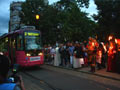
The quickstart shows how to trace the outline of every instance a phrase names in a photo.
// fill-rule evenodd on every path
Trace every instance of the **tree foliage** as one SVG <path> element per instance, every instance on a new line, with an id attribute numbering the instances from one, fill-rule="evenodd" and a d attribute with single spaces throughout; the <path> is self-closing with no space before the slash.
<path id="1" fill-rule="evenodd" d="M 42 33 L 42 39 L 44 44 L 50 43 L 51 44 L 56 42 L 56 41 L 60 42 L 71 41 L 81 41 L 86 39 L 93 34 L 94 30 L 95 30 L 96 24 L 93 20 L 92 22 L 91 19 L 87 17 L 88 14 L 84 12 L 81 11 L 80 7 L 88 7 L 89 3 L 89 0 L 61 0 L 56 3 L 55 3 L 51 5 L 45 4 L 43 1 L 45 0 L 26 0 L 26 1 L 22 6 L 22 15 L 21 13 L 22 22 L 28 25 L 33 25 L 37 27 L 37 29 L 41 31 Z M 38 20 L 35 19 L 35 15 L 38 14 L 40 15 L 40 19 Z"/>
<path id="2" fill-rule="evenodd" d="M 60 22 L 62 26 L 63 38 L 66 38 L 67 40 L 74 41 L 80 41 L 84 40 L 88 38 L 88 36 L 92 35 L 92 33 L 95 28 L 95 26 L 96 26 L 94 22 L 90 20 L 91 19 L 87 17 L 87 13 L 81 11 L 77 4 L 72 2 L 69 2 L 69 5 L 64 6 L 66 2 L 63 3 L 63 1 L 61 2 L 62 1 L 58 2 L 56 6 L 57 6 L 58 10 L 62 12 L 60 13 L 62 14 L 58 15 L 61 21 L 62 22 Z"/>
<path id="3" fill-rule="evenodd" d="M 119 37 L 120 33 L 120 32 L 119 28 L 120 30 L 119 24 L 120 26 L 120 1 L 118 0 L 94 0 L 96 5 L 97 5 L 98 15 L 95 15 L 94 17 L 98 22 L 99 26 L 98 30 L 99 36 L 100 38 L 104 37 L 104 40 L 108 35 L 113 34 L 117 37 Z"/>

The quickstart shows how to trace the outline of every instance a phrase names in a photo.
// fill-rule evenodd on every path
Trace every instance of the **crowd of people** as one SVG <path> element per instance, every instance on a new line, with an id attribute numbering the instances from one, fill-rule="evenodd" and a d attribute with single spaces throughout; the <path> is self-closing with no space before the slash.
<path id="1" fill-rule="evenodd" d="M 61 66 L 71 68 L 77 69 L 86 67 L 90 67 L 90 72 L 95 72 L 96 69 L 100 70 L 101 69 L 106 68 L 107 71 L 113 71 L 113 72 L 117 70 L 115 66 L 118 66 L 115 64 L 117 64 L 114 59 L 117 57 L 115 57 L 117 53 L 118 52 L 114 52 L 117 51 L 115 44 L 114 46 L 113 44 L 116 43 L 112 41 L 114 40 L 111 40 L 106 44 L 102 42 L 98 42 L 95 38 L 89 37 L 89 39 L 88 41 L 80 42 L 72 42 L 62 43 L 58 45 L 49 46 L 45 46 L 44 50 L 45 58 L 45 63 L 50 64 L 56 66 Z M 112 44 L 112 48 L 111 47 Z"/>
<path id="2" fill-rule="evenodd" d="M 90 66 L 91 67 L 90 71 L 93 72 L 95 72 L 95 68 L 97 67 L 97 69 L 101 69 L 106 67 L 105 62 L 106 62 L 105 59 L 105 55 L 106 51 L 105 51 L 103 43 L 98 43 L 97 40 L 91 37 L 89 37 L 89 41 L 88 42 L 84 41 L 83 44 L 81 41 L 80 43 L 76 41 L 75 43 L 71 42 L 66 43 L 64 44 L 60 44 L 57 46 L 45 46 L 45 51 L 44 49 L 45 55 L 45 62 L 48 62 L 46 63 L 51 64 L 55 66 L 63 66 L 65 67 L 76 68 L 74 69 L 79 68 L 86 67 Z"/>

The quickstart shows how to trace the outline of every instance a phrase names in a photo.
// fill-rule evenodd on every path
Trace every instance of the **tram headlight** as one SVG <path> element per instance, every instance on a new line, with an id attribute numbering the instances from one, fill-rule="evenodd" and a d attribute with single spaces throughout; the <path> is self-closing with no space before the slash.
<path id="1" fill-rule="evenodd" d="M 44 54 L 42 53 L 37 54 L 40 56 L 41 56 Z"/>
<path id="2" fill-rule="evenodd" d="M 0 55 L 3 55 L 2 51 L 1 53 L 0 51 Z"/>
<path id="3" fill-rule="evenodd" d="M 31 54 L 27 53 L 26 56 L 31 56 Z"/>

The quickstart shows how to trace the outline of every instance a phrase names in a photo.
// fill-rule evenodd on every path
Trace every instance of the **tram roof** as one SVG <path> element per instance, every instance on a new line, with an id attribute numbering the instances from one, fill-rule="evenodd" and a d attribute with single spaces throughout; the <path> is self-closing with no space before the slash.
<path id="1" fill-rule="evenodd" d="M 40 31 L 38 30 L 26 29 L 19 29 L 21 30 L 16 30 L 12 32 L 8 33 L 10 34 L 21 33 L 22 33 L 26 31 Z"/>
<path id="2" fill-rule="evenodd" d="M 1 37 L 0 35 L 0 39 L 7 36 L 9 34 L 7 33 L 3 34 Z"/>
<path id="3" fill-rule="evenodd" d="M 26 29 L 21 29 L 19 30 L 11 31 L 11 32 L 3 34 L 4 35 L 0 36 L 0 39 L 13 34 L 22 33 L 26 31 L 35 31 L 39 32 L 37 31 L 41 32 L 38 30 L 34 30 L 28 29 L 30 30 Z"/>

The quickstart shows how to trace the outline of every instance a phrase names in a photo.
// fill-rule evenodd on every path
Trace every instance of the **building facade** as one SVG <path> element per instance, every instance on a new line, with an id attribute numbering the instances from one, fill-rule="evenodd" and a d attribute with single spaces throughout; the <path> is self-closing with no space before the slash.
<path id="1" fill-rule="evenodd" d="M 21 21 L 20 16 L 19 16 L 22 9 L 22 3 L 24 2 L 19 1 L 17 2 L 12 2 L 10 5 L 10 15 L 9 28 L 9 32 L 14 31 L 18 29 L 23 26 L 25 25 L 21 23 Z M 48 4 L 48 0 L 44 0 L 44 3 L 47 4 Z"/>
<path id="2" fill-rule="evenodd" d="M 21 6 L 23 2 L 12 2 L 10 5 L 10 17 L 9 28 L 9 32 L 14 31 L 20 27 L 20 20 L 21 20 L 19 16 L 21 10 L 22 10 Z"/>

